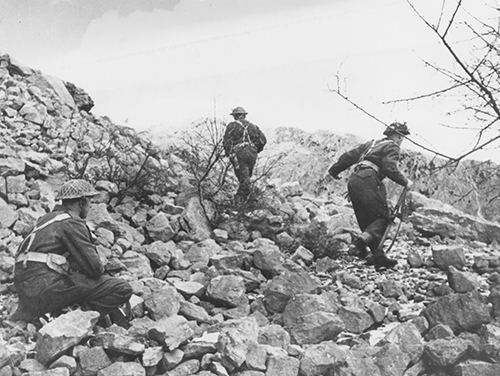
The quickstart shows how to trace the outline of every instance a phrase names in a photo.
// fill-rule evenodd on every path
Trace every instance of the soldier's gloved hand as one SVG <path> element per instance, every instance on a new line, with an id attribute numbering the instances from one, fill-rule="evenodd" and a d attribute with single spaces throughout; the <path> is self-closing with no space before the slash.
<path id="1" fill-rule="evenodd" d="M 412 180 L 408 179 L 407 178 L 407 183 L 405 187 L 405 188 L 409 190 L 412 189 L 412 188 L 414 184 L 414 182 Z"/>
<path id="2" fill-rule="evenodd" d="M 339 174 L 332 175 L 329 170 L 327 170 L 324 175 L 323 178 L 323 180 L 327 181 L 333 179 L 331 178 L 338 180 L 341 178 L 337 175 Z"/>

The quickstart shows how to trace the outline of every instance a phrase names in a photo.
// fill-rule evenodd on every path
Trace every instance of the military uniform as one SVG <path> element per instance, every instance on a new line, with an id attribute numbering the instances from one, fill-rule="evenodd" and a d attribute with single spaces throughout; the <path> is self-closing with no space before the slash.
<path id="1" fill-rule="evenodd" d="M 74 218 L 61 207 L 56 207 L 53 212 L 47 214 L 39 219 L 33 232 L 27 236 L 19 248 L 16 260 L 14 282 L 20 301 L 20 305 L 13 319 L 31 321 L 46 313 L 57 313 L 63 308 L 76 304 L 84 305 L 105 315 L 129 300 L 132 293 L 131 286 L 124 280 L 103 275 L 104 269 L 95 246 L 92 241 L 90 232 L 83 219 Z"/>
<path id="2" fill-rule="evenodd" d="M 239 183 L 237 194 L 240 198 L 246 198 L 250 192 L 250 181 L 257 158 L 258 153 L 262 151 L 267 141 L 265 136 L 257 126 L 244 119 L 236 120 L 228 124 L 224 135 L 223 144 L 226 154 L 230 159 Z"/>
<path id="3" fill-rule="evenodd" d="M 399 170 L 397 166 L 400 150 L 400 145 L 388 138 L 367 142 L 341 155 L 338 161 L 330 167 L 329 172 L 332 176 L 336 176 L 341 172 L 355 164 L 355 169 L 348 182 L 348 191 L 357 220 L 361 230 L 371 235 L 371 241 L 367 244 L 372 251 L 376 253 L 380 241 L 389 223 L 389 212 L 386 195 L 386 190 L 382 181 L 386 177 L 403 186 L 407 186 L 408 180 Z"/>

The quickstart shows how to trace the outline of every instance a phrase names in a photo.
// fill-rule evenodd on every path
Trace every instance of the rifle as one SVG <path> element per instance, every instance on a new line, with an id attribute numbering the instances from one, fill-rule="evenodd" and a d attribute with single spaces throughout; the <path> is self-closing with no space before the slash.
<path id="1" fill-rule="evenodd" d="M 389 216 L 390 222 L 385 231 L 378 245 L 377 252 L 383 252 L 384 243 L 388 236 L 391 227 L 394 223 L 394 219 L 398 216 L 398 211 L 399 213 L 400 221 L 397 228 L 391 243 L 385 253 L 387 254 L 391 249 L 395 242 L 400 230 L 403 219 L 403 208 L 405 199 L 409 188 L 405 187 L 400 195 L 396 205 L 390 213 Z"/>

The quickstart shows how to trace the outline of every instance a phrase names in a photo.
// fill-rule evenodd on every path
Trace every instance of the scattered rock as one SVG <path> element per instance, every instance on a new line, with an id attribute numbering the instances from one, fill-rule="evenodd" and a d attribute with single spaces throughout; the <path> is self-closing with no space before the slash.
<path id="1" fill-rule="evenodd" d="M 92 311 L 83 312 L 79 310 L 75 310 L 60 316 L 42 327 L 39 332 L 39 337 L 36 344 L 36 359 L 45 365 L 51 362 L 60 356 L 69 349 L 77 344 L 82 340 L 92 334 L 92 330 L 99 317 L 99 313 Z"/>
<path id="2" fill-rule="evenodd" d="M 477 293 L 473 292 L 464 294 L 453 294 L 442 297 L 437 300 L 424 309 L 422 313 L 429 322 L 431 328 L 440 323 L 449 326 L 455 333 L 463 331 L 473 330 L 482 324 L 489 323 L 491 320 L 488 307 Z"/>
<path id="3" fill-rule="evenodd" d="M 466 266 L 466 260 L 464 252 L 462 248 L 458 247 L 438 246 L 432 247 L 432 255 L 434 263 L 441 269 L 447 271 L 449 266 L 453 266 L 456 268 L 461 268 Z"/>
<path id="4" fill-rule="evenodd" d="M 303 271 L 290 271 L 286 270 L 281 274 L 273 278 L 264 291 L 264 301 L 267 311 L 279 313 L 283 312 L 290 298 L 298 294 L 314 292 L 319 285 L 317 281 L 313 280 L 309 274 Z"/>
<path id="5" fill-rule="evenodd" d="M 459 364 L 454 368 L 453 373 L 454 376 L 495 376 L 500 374 L 500 365 L 477 360 L 468 360 Z"/>
<path id="6" fill-rule="evenodd" d="M 266 376 L 294 376 L 298 375 L 300 365 L 300 361 L 294 357 L 286 356 L 278 356 L 270 355 L 268 359 L 267 364 Z"/>
<path id="7" fill-rule="evenodd" d="M 306 376 L 322 376 L 334 371 L 337 364 L 345 362 L 348 355 L 346 350 L 336 344 L 332 341 L 326 341 L 319 344 L 307 346 L 304 353 L 300 358 L 300 374 Z"/>
<path id="8" fill-rule="evenodd" d="M 144 304 L 149 313 L 150 317 L 154 320 L 158 320 L 166 316 L 171 316 L 176 315 L 179 311 L 181 298 L 177 291 L 174 287 L 168 286 L 164 286 L 159 289 L 154 291 L 149 295 L 145 298 Z"/>
<path id="9" fill-rule="evenodd" d="M 366 312 L 362 309 L 355 307 L 340 307 L 338 314 L 344 324 L 345 330 L 354 333 L 360 334 L 362 333 L 374 324 L 373 318 Z"/>
<path id="10" fill-rule="evenodd" d="M 450 339 L 436 339 L 425 344 L 424 354 L 425 358 L 429 364 L 439 367 L 447 367 L 452 366 L 458 363 L 458 361 L 466 355 L 469 347 L 468 342 L 460 338 L 452 338 Z"/>
<path id="11" fill-rule="evenodd" d="M 146 374 L 145 370 L 139 363 L 133 362 L 122 362 L 118 361 L 103 369 L 98 371 L 97 376 L 145 376 Z"/>
<path id="12" fill-rule="evenodd" d="M 237 307 L 246 301 L 245 291 L 246 291 L 245 285 L 241 277 L 230 275 L 225 275 L 213 278 L 208 285 L 206 293 L 207 297 L 217 303 L 230 307 Z"/>
<path id="13" fill-rule="evenodd" d="M 94 347 L 90 348 L 85 348 L 78 352 L 78 357 L 83 376 L 95 376 L 99 370 L 103 369 L 111 365 L 111 361 L 106 353 L 102 347 Z"/>
<path id="14" fill-rule="evenodd" d="M 176 349 L 180 345 L 191 338 L 194 333 L 187 321 L 183 316 L 174 315 L 169 317 L 164 317 L 154 323 L 148 332 L 148 336 L 158 342 L 164 344 L 169 351 Z"/>
<path id="15" fill-rule="evenodd" d="M 257 343 L 258 335 L 258 326 L 256 320 L 247 318 L 248 319 L 234 320 L 229 320 L 222 325 L 217 345 L 217 349 L 222 358 L 221 361 L 224 366 L 231 371 L 232 370 L 239 367 L 244 363 L 249 347 Z"/>
<path id="16" fill-rule="evenodd" d="M 479 288 L 479 282 L 477 278 L 477 275 L 469 272 L 464 272 L 458 271 L 454 266 L 450 266 L 448 270 L 448 282 L 450 286 L 455 292 L 460 293 L 464 293 L 468 292 L 473 291 Z"/>
<path id="17" fill-rule="evenodd" d="M 162 213 L 157 213 L 154 217 L 150 219 L 146 225 L 146 229 L 151 239 L 157 241 L 167 242 L 173 238 L 176 234 L 176 232 L 172 226 L 170 222 L 169 218 L 166 214 Z"/>

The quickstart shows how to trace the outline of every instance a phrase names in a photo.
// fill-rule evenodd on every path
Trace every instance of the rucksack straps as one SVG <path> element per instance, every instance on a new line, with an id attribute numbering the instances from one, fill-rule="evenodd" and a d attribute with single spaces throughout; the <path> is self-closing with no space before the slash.
<path id="1" fill-rule="evenodd" d="M 35 226 L 28 236 L 26 237 L 20 245 L 17 252 L 16 257 L 18 257 L 21 253 L 25 253 L 29 252 L 34 240 L 37 233 L 41 230 L 53 223 L 62 221 L 71 218 L 71 215 L 67 213 L 62 213 L 55 216 L 55 217 L 39 226 Z M 23 246 L 27 241 L 28 243 L 25 249 L 23 251 Z"/>

